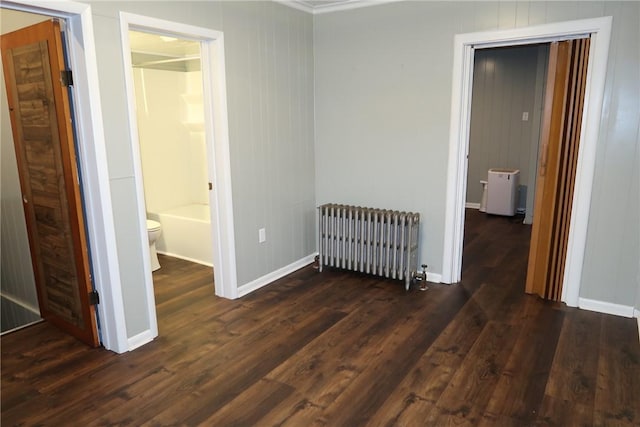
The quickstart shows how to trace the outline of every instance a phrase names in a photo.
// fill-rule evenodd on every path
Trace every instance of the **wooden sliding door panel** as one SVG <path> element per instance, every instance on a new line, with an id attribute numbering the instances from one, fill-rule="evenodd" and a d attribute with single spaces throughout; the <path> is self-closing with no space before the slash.
<path id="1" fill-rule="evenodd" d="M 559 166 L 559 154 L 560 146 L 558 142 L 564 126 L 565 118 L 564 113 L 566 102 L 566 88 L 568 77 L 568 54 L 569 46 L 565 44 L 552 43 L 549 50 L 548 80 L 546 89 L 543 122 L 542 146 L 534 207 L 534 219 L 533 223 L 526 291 L 545 297 L 545 291 L 546 275 L 550 267 L 550 260 L 547 255 L 551 250 L 552 228 L 556 207 L 555 197 L 557 190 L 557 178 Z"/>
<path id="2" fill-rule="evenodd" d="M 537 187 L 534 210 L 534 219 L 530 252 L 526 291 L 557 301 L 561 299 L 562 285 L 570 223 L 584 100 L 589 44 L 589 39 L 551 43 L 546 95 L 542 131 L 542 155 L 539 166 L 538 179 L 540 183 Z"/>
<path id="3" fill-rule="evenodd" d="M 566 115 L 570 118 L 564 139 L 565 146 L 563 152 L 565 156 L 562 162 L 563 167 L 561 180 L 562 192 L 558 195 L 557 202 L 562 214 L 556 218 L 557 228 L 555 236 L 556 240 L 554 247 L 558 250 L 552 255 L 555 261 L 549 282 L 558 284 L 552 288 L 551 300 L 559 300 L 561 296 L 561 285 L 564 275 L 564 263 L 566 256 L 571 214 L 580 135 L 580 130 L 582 123 L 582 112 L 584 104 L 584 94 L 586 82 L 587 55 L 589 44 L 589 39 L 574 40 L 571 75 L 570 80 L 570 105 Z"/>
<path id="4" fill-rule="evenodd" d="M 574 114 L 576 86 L 572 84 L 575 77 L 576 59 L 574 43 L 567 43 L 567 80 L 565 90 L 565 121 L 559 136 L 558 165 L 558 173 L 555 200 L 556 213 L 552 219 L 551 227 L 550 264 L 547 273 L 547 283 L 557 283 L 559 272 L 563 270 L 564 258 L 560 258 L 563 251 L 563 241 L 562 234 L 563 224 L 567 219 L 566 205 L 567 187 L 573 184 L 567 182 L 569 169 L 568 163 L 572 146 L 571 141 L 572 131 L 575 120 Z M 549 286 L 546 293 L 546 297 L 556 301 L 560 297 L 556 294 L 557 286 Z"/>
<path id="5" fill-rule="evenodd" d="M 54 21 L 47 21 L 2 36 L 2 58 L 25 215 L 41 314 L 46 319 L 73 335 L 93 346 L 98 345 L 98 339 L 94 306 L 89 303 L 89 294 L 92 290 L 83 215 L 78 178 L 68 93 L 61 80 L 64 63 L 59 24 Z"/>

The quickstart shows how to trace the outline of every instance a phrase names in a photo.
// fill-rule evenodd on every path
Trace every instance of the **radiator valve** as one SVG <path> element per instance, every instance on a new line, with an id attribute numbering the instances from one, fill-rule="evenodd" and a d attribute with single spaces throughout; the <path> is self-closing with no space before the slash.
<path id="1" fill-rule="evenodd" d="M 420 285 L 419 289 L 422 291 L 428 290 L 428 288 L 426 284 L 427 278 L 427 265 L 422 263 L 421 268 L 422 266 L 422 271 L 420 272 L 416 272 L 414 276 L 414 281 L 417 282 L 423 282 Z"/>

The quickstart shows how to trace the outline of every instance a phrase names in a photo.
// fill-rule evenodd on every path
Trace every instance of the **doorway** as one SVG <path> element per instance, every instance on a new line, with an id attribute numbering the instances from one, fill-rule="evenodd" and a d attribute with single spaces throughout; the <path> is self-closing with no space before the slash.
<path id="1" fill-rule="evenodd" d="M 95 57 L 85 53 L 95 51 L 90 10 L 89 6 L 77 3 L 49 5 L 45 8 L 40 6 L 15 0 L 1 3 L 2 12 L 37 14 L 47 18 L 56 18 L 64 22 L 69 61 L 76 79 L 73 86 L 74 98 L 73 108 L 77 126 L 78 160 L 78 168 L 83 177 L 82 192 L 90 196 L 84 200 L 87 230 L 89 238 L 95 285 L 100 295 L 100 304 L 96 307 L 101 319 L 102 345 L 107 349 L 122 353 L 127 350 L 126 333 L 123 314 L 118 303 L 121 299 L 120 281 L 112 213 L 101 112 Z M 11 133 L 10 126 L 3 126 L 3 136 L 5 128 Z M 18 18 L 13 24 L 17 23 L 23 18 Z M 30 24 L 23 22 L 20 27 Z M 3 29 L 8 27 L 3 21 Z"/>
<path id="2" fill-rule="evenodd" d="M 151 243 L 159 253 L 212 267 L 211 215 L 209 201 L 209 178 L 208 150 L 204 129 L 204 114 L 200 46 L 199 42 L 176 37 L 137 31 L 129 31 L 134 81 L 141 164 L 147 220 L 160 225 L 157 241 Z M 151 246 L 152 270 L 160 268 Z"/>
<path id="3" fill-rule="evenodd" d="M 475 50 L 474 63 L 467 180 L 466 191 L 466 207 L 486 211 L 486 199 L 488 191 L 488 177 L 490 169 L 502 169 L 517 170 L 518 184 L 515 188 L 515 197 L 509 199 L 509 212 L 513 211 L 526 224 L 532 224 L 540 137 L 540 132 L 549 48 L 548 44 L 491 48 Z M 489 207 L 490 212 L 498 209 Z"/>
<path id="4" fill-rule="evenodd" d="M 208 166 L 207 179 L 204 183 L 209 208 L 210 238 L 212 245 L 212 263 L 215 267 L 213 287 L 216 295 L 234 300 L 238 296 L 235 260 L 235 250 L 228 128 L 226 101 L 226 88 L 223 33 L 217 31 L 174 22 L 121 12 L 121 36 L 125 69 L 125 82 L 129 109 L 132 156 L 134 160 L 134 174 L 138 202 L 139 238 L 144 247 L 148 247 L 147 216 L 145 209 L 145 188 L 140 137 L 136 112 L 136 92 L 131 42 L 131 31 L 164 37 L 168 44 L 174 39 L 194 42 L 199 46 L 200 55 L 203 121 L 187 119 L 187 127 L 204 135 L 204 154 Z M 145 282 L 149 316 L 152 326 L 145 336 L 136 337 L 137 343 L 130 344 L 134 348 L 149 341 L 158 334 L 150 255 L 149 251 L 143 251 Z M 146 58 L 157 64 L 168 64 L 167 59 Z M 187 111 L 192 97 L 188 95 L 185 99 Z"/>
<path id="5" fill-rule="evenodd" d="M 81 190 L 82 183 L 77 162 L 77 139 L 73 125 L 76 121 L 72 115 L 72 80 L 65 51 L 63 20 L 46 20 L 3 35 L 2 40 L 2 61 L 23 205 L 39 308 L 42 317 L 67 333 L 94 347 L 100 345 L 95 306 L 99 302 L 91 278 L 89 250 L 85 226 L 86 218 Z"/>
<path id="6" fill-rule="evenodd" d="M 484 235 L 500 225 L 504 234 L 488 240 L 491 246 L 485 248 L 487 254 L 492 251 L 513 257 L 518 252 L 524 259 L 513 260 L 513 265 L 522 265 L 522 274 L 526 273 L 526 254 L 515 248 L 529 247 L 539 155 L 541 120 L 544 103 L 549 44 L 531 44 L 525 45 L 479 49 L 474 51 L 473 82 L 471 102 L 467 183 L 466 188 L 464 247 L 465 251 L 464 266 L 491 261 L 474 259 L 470 244 L 479 235 Z M 526 242 L 513 242 L 515 235 L 526 238 Z"/>
<path id="7" fill-rule="evenodd" d="M 602 104 L 611 25 L 611 16 L 586 20 L 557 23 L 519 29 L 456 35 L 454 42 L 454 58 L 450 144 L 443 258 L 443 283 L 455 283 L 461 279 L 462 249 L 464 230 L 464 215 L 470 118 L 473 60 L 474 49 L 481 48 L 539 43 L 591 36 L 592 43 L 590 49 L 582 133 L 576 178 L 576 192 L 573 201 L 573 213 L 568 240 L 562 300 L 570 306 L 577 306 L 584 254 L 596 148 Z"/>

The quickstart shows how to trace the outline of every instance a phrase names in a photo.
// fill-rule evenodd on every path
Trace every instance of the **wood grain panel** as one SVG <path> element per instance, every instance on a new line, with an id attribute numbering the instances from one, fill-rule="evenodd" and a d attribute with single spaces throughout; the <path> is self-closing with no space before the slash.
<path id="1" fill-rule="evenodd" d="M 463 422 L 473 425 L 478 424 L 495 389 L 511 352 L 516 338 L 518 329 L 511 325 L 499 322 L 489 322 L 476 342 L 464 362 L 452 378 L 442 395 L 437 401 L 434 409 L 425 421 L 426 425 L 446 425 L 459 424 Z"/>
<path id="2" fill-rule="evenodd" d="M 546 387 L 545 394 L 560 400 L 575 402 L 589 407 L 593 407 L 595 396 L 599 354 L 599 345 L 601 333 L 601 324 L 603 316 L 596 313 L 585 311 L 580 311 L 564 321 L 551 370 L 550 377 Z M 585 354 L 580 348 L 590 348 Z"/>
<path id="3" fill-rule="evenodd" d="M 600 354 L 598 361 L 598 372 L 595 391 L 594 424 L 599 425 L 610 425 L 631 426 L 640 422 L 640 408 L 638 404 L 638 392 L 640 388 L 640 359 L 634 354 L 638 343 L 628 338 L 638 331 L 634 324 L 620 317 L 610 316 L 604 316 L 602 320 L 602 331 L 598 350 Z"/>
<path id="4" fill-rule="evenodd" d="M 494 419 L 494 425 L 500 425 L 503 419 L 517 421 L 519 425 L 529 425 L 536 419 L 535 411 L 542 403 L 561 328 L 564 318 L 564 313 L 559 310 L 545 310 L 540 304 L 530 305 L 529 319 L 523 319 L 518 338 L 513 347 L 513 351 L 504 369 L 493 394 L 487 406 L 484 416 L 485 421 Z"/>
<path id="5" fill-rule="evenodd" d="M 79 327 L 83 325 L 82 311 L 79 300 L 76 277 L 64 273 L 76 270 L 76 262 L 73 255 L 68 209 L 68 201 L 65 191 L 64 171 L 62 169 L 62 156 L 57 129 L 56 113 L 51 78 L 45 71 L 51 67 L 48 60 L 48 46 L 46 41 L 11 49 L 11 64 L 18 97 L 18 108 L 14 110 L 22 129 L 22 138 L 17 140 L 16 149 L 22 150 L 17 157 L 24 163 L 20 169 L 25 184 L 30 189 L 25 191 L 31 207 L 29 224 L 34 231 L 32 244 L 38 247 L 34 262 L 38 264 L 42 282 L 41 288 L 44 318 L 51 312 Z M 46 134 L 45 139 L 37 140 L 27 139 L 33 128 L 38 130 L 37 134 Z M 48 211 L 47 223 L 42 224 L 37 220 L 43 216 L 34 213 Z M 35 90 L 39 87 L 44 90 Z M 72 297 L 66 298 L 69 293 Z"/>
<path id="6" fill-rule="evenodd" d="M 543 145 L 538 175 L 538 188 L 536 192 L 534 218 L 526 290 L 555 301 L 561 299 L 570 222 L 582 119 L 589 40 L 587 39 L 551 43 L 547 92 L 543 125 Z"/>
<path id="7" fill-rule="evenodd" d="M 62 86 L 59 75 L 64 66 L 59 24 L 54 21 L 46 21 L 2 36 L 3 64 L 16 154 L 33 267 L 37 286 L 40 311 L 43 317 L 91 345 L 98 345 L 98 339 L 94 308 L 88 304 L 88 295 L 91 287 L 87 248 L 76 161 L 67 88 Z"/>

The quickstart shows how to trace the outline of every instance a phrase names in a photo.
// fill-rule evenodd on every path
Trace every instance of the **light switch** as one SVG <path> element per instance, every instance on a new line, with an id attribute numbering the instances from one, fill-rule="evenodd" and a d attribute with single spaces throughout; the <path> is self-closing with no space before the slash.
<path id="1" fill-rule="evenodd" d="M 522 121 L 528 121 L 529 117 L 529 112 L 523 112 L 522 115 Z"/>

